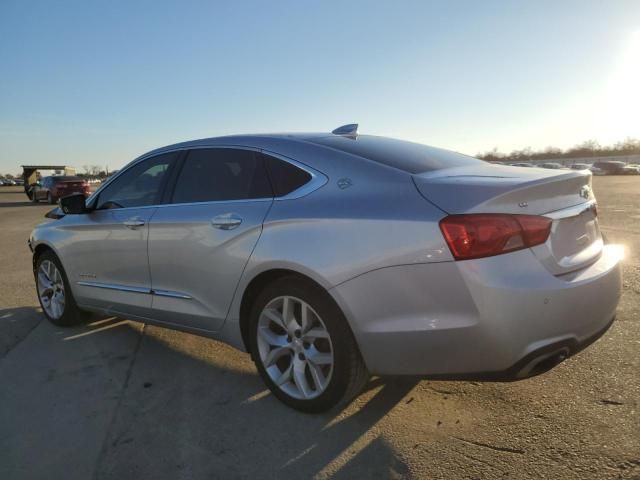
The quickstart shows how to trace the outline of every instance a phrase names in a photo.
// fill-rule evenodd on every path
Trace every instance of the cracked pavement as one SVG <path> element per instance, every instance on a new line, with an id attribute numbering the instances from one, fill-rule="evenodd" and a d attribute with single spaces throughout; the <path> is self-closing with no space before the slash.
<path id="1" fill-rule="evenodd" d="M 545 375 L 517 383 L 439 382 L 404 378 L 371 380 L 365 392 L 343 411 L 319 415 L 304 415 L 284 407 L 266 391 L 247 355 L 212 340 L 120 319 L 98 319 L 81 327 L 62 329 L 44 321 L 37 305 L 26 238 L 50 206 L 30 204 L 18 188 L 0 188 L 0 432 L 0 479 L 245 478 L 450 478 L 471 479 L 513 478 L 640 479 L 640 266 L 640 177 L 594 177 L 594 188 L 599 201 L 600 224 L 610 241 L 627 245 L 624 290 L 616 322 L 601 340 Z"/>

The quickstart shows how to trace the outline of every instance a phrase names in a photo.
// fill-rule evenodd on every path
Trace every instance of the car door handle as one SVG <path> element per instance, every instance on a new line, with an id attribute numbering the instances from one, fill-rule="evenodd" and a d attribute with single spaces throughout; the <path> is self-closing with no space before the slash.
<path id="1" fill-rule="evenodd" d="M 235 214 L 231 213 L 227 213 L 214 217 L 211 221 L 212 227 L 223 230 L 231 230 L 239 226 L 242 222 L 242 218 Z"/>
<path id="2" fill-rule="evenodd" d="M 135 229 L 139 227 L 145 226 L 145 222 L 142 218 L 138 217 L 132 217 L 123 222 L 124 226 L 130 229 Z"/>

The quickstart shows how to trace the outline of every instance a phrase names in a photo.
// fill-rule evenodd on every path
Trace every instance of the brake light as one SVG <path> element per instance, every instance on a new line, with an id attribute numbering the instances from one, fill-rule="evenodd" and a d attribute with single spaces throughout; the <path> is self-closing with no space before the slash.
<path id="1" fill-rule="evenodd" d="M 464 214 L 462 215 L 450 215 L 440 221 L 440 228 L 453 255 L 456 260 L 462 260 L 493 256 L 535 246 L 544 243 L 550 234 L 552 220 L 548 217 L 529 215 L 488 214 Z"/>

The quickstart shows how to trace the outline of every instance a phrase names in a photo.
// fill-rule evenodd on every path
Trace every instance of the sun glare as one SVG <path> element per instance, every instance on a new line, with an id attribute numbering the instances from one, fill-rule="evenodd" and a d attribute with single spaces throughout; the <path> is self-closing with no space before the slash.
<path id="1" fill-rule="evenodd" d="M 640 138 L 640 30 L 632 34 L 610 79 L 608 90 L 605 121 L 604 129 L 608 138 L 621 139 L 628 136 Z"/>

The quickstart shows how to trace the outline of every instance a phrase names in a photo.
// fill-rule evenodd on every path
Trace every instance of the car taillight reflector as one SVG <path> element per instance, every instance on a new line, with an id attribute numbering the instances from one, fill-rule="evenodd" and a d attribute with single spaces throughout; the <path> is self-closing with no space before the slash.
<path id="1" fill-rule="evenodd" d="M 462 260 L 492 256 L 527 248 L 544 243 L 550 234 L 552 220 L 548 217 L 529 215 L 488 214 L 464 214 L 462 215 L 450 215 L 440 221 L 440 228 L 453 255 L 456 260 Z"/>

